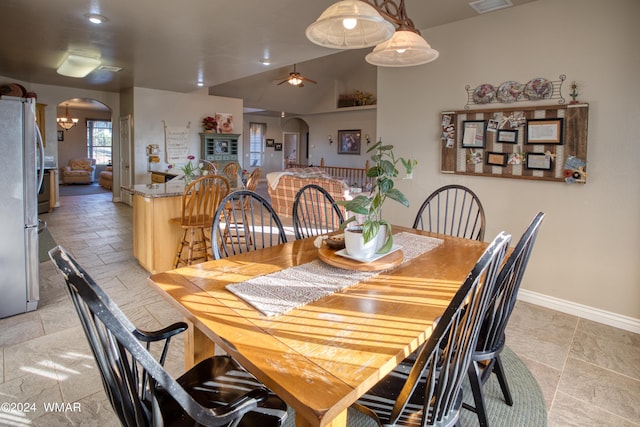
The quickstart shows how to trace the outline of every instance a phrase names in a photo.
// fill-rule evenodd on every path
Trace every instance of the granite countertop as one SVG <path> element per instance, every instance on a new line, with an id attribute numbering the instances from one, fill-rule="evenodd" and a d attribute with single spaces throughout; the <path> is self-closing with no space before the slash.
<path id="1" fill-rule="evenodd" d="M 136 195 L 151 198 L 174 197 L 183 195 L 185 188 L 185 183 L 184 179 L 177 178 L 165 183 L 138 184 L 130 187 L 123 187 L 124 190 Z"/>

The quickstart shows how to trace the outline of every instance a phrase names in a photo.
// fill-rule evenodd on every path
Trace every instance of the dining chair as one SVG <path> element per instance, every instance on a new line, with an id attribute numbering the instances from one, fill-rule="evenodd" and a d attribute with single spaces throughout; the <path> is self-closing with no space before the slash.
<path id="1" fill-rule="evenodd" d="M 247 180 L 245 187 L 246 190 L 252 191 L 256 192 L 257 186 L 261 177 L 261 168 L 257 168 L 252 171 Z"/>
<path id="2" fill-rule="evenodd" d="M 480 332 L 484 315 L 489 305 L 500 267 L 504 259 L 511 235 L 501 232 L 491 243 L 478 260 L 436 324 L 430 337 L 420 348 L 414 362 L 410 364 L 400 364 L 359 399 L 354 408 L 372 417 L 379 425 L 390 426 L 459 426 L 459 420 L 462 403 L 462 387 Z"/>
<path id="3" fill-rule="evenodd" d="M 465 403 L 464 407 L 477 413 L 480 427 L 489 426 L 487 417 L 482 389 L 491 374 L 495 373 L 505 401 L 507 405 L 512 406 L 513 401 L 500 357 L 505 343 L 505 330 L 515 304 L 518 291 L 530 257 L 541 224 L 544 218 L 544 213 L 539 212 L 527 228 L 504 265 L 498 276 L 495 289 L 491 299 L 489 308 L 485 315 L 479 339 L 472 357 L 472 362 L 469 366 L 468 373 L 470 384 L 474 399 L 475 407 Z"/>
<path id="4" fill-rule="evenodd" d="M 412 227 L 420 230 L 483 241 L 485 232 L 485 215 L 483 207 L 477 195 L 467 187 L 460 185 L 446 185 L 436 190 L 428 196 L 419 209 Z"/>
<path id="5" fill-rule="evenodd" d="M 218 174 L 218 166 L 216 162 L 209 161 L 205 159 L 200 159 L 198 163 L 203 165 L 203 170 L 207 172 L 207 174 Z"/>
<path id="6" fill-rule="evenodd" d="M 280 219 L 269 202 L 257 193 L 249 190 L 238 190 L 227 195 L 220 203 L 214 217 L 211 229 L 211 237 L 213 257 L 219 259 L 287 242 L 285 231 Z"/>
<path id="7" fill-rule="evenodd" d="M 294 232 L 296 239 L 300 239 L 323 234 L 333 231 L 339 228 L 344 219 L 342 211 L 328 191 L 322 187 L 316 184 L 308 184 L 300 189 L 296 194 L 292 210 Z"/>
<path id="8" fill-rule="evenodd" d="M 229 356 L 214 356 L 201 362 L 175 380 L 166 372 L 162 365 L 170 339 L 187 328 L 186 323 L 180 322 L 154 332 L 147 332 L 136 329 L 130 321 L 88 274 L 62 247 L 58 246 L 49 251 L 49 256 L 60 273 L 64 276 L 68 290 L 99 369 L 105 391 L 113 409 L 123 426 L 131 427 L 168 425 L 175 426 L 280 426 L 287 416 L 287 405 L 266 388 Z M 151 341 L 166 341 L 160 360 L 156 360 L 148 350 Z M 147 343 L 146 349 L 141 343 Z"/>
<path id="9" fill-rule="evenodd" d="M 229 162 L 231 163 L 228 163 L 224 166 L 222 171 L 224 175 L 230 176 L 233 175 L 237 175 L 238 171 L 239 171 L 239 167 L 238 163 L 234 162 Z"/>
<path id="10" fill-rule="evenodd" d="M 230 183 L 225 177 L 218 175 L 206 175 L 196 179 L 187 185 L 182 196 L 181 218 L 171 218 L 169 221 L 182 227 L 183 232 L 177 246 L 174 267 L 177 268 L 181 265 L 190 265 L 194 263 L 209 260 L 209 252 L 211 248 L 209 232 L 213 216 L 222 198 L 230 193 Z M 186 256 L 182 253 L 186 250 Z"/>

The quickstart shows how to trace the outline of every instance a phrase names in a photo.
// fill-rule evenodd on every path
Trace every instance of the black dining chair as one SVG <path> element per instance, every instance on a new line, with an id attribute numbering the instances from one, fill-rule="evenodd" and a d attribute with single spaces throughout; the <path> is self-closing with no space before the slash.
<path id="1" fill-rule="evenodd" d="M 281 221 L 269 202 L 257 193 L 249 190 L 239 190 L 229 194 L 221 201 L 213 220 L 211 231 L 212 250 L 214 259 L 219 259 L 287 242 L 285 231 Z"/>
<path id="2" fill-rule="evenodd" d="M 358 400 L 354 408 L 370 416 L 381 426 L 458 426 L 462 402 L 462 387 L 480 332 L 485 313 L 489 305 L 500 267 L 504 259 L 511 236 L 503 232 L 496 237 L 479 259 L 439 319 L 430 337 L 419 350 L 412 364 L 401 363 L 389 374 L 381 380 Z"/>
<path id="3" fill-rule="evenodd" d="M 448 235 L 483 241 L 485 232 L 485 215 L 483 207 L 477 195 L 467 187 L 460 185 L 447 185 L 436 190 L 427 197 L 420 207 L 413 223 L 413 228 Z"/>
<path id="4" fill-rule="evenodd" d="M 505 401 L 507 405 L 512 406 L 513 401 L 500 357 L 505 343 L 505 330 L 516 302 L 516 297 L 532 251 L 541 224 L 544 218 L 544 213 L 540 212 L 534 217 L 505 263 L 499 274 L 489 308 L 486 312 L 477 346 L 472 356 L 472 362 L 469 366 L 468 372 L 470 384 L 474 399 L 475 407 L 465 403 L 464 407 L 476 412 L 481 427 L 488 427 L 488 422 L 482 390 L 491 373 L 495 373 Z"/>
<path id="5" fill-rule="evenodd" d="M 118 307 L 62 247 L 58 246 L 49 251 L 50 258 L 63 276 L 102 377 L 103 386 L 113 409 L 122 425 L 127 427 L 156 426 L 280 426 L 287 416 L 287 408 L 285 403 L 268 390 L 229 356 L 215 356 L 204 360 L 177 379 L 172 378 L 162 366 L 171 337 L 187 329 L 187 324 L 180 322 L 155 332 L 147 332 L 136 329 Z M 160 360 L 156 360 L 142 343 L 165 341 Z"/>
<path id="6" fill-rule="evenodd" d="M 328 233 L 339 228 L 344 219 L 342 212 L 336 202 L 326 189 L 316 184 L 310 184 L 303 187 L 296 193 L 293 206 L 293 223 L 295 238 L 299 239 Z"/>

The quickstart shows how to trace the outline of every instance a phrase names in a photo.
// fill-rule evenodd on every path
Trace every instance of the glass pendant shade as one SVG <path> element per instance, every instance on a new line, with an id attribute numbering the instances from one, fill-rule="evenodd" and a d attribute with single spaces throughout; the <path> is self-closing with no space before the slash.
<path id="1" fill-rule="evenodd" d="M 79 120 L 78 118 L 72 118 L 69 113 L 68 107 L 68 103 L 65 108 L 65 112 L 64 116 L 56 118 L 57 123 L 62 129 L 67 130 L 71 129 L 72 128 L 78 124 Z"/>
<path id="2" fill-rule="evenodd" d="M 385 19 L 370 5 L 360 0 L 342 0 L 332 5 L 323 12 L 319 18 L 306 29 L 306 35 L 309 40 L 318 45 L 325 47 L 339 49 L 357 49 L 375 46 L 387 40 L 394 34 L 395 28 L 393 24 Z"/>
<path id="3" fill-rule="evenodd" d="M 402 67 L 419 65 L 428 63 L 438 58 L 439 52 L 431 47 L 423 37 L 413 31 L 399 30 L 395 32 L 392 38 L 376 46 L 373 51 L 365 57 L 366 61 L 372 65 L 390 67 Z"/>

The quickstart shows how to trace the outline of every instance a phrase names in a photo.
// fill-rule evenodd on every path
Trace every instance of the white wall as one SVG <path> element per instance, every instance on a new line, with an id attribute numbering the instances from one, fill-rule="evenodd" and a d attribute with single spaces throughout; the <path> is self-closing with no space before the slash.
<path id="1" fill-rule="evenodd" d="M 440 57 L 434 63 L 403 69 L 378 69 L 378 133 L 384 141 L 397 145 L 399 155 L 416 157 L 419 162 L 414 181 L 399 183 L 412 203 L 411 209 L 389 209 L 387 214 L 394 223 L 410 225 L 421 201 L 434 189 L 444 184 L 461 183 L 473 189 L 480 196 L 487 214 L 487 241 L 503 229 L 512 232 L 516 241 L 538 210 L 547 214 L 522 286 L 526 290 L 622 316 L 638 322 L 640 317 L 640 181 L 637 176 L 640 148 L 637 137 L 640 133 L 640 85 L 637 78 L 640 65 L 640 27 L 636 24 L 640 13 L 640 3 L 636 0 L 541 0 L 518 7 L 504 10 L 421 32 L 431 45 L 440 51 Z M 439 112 L 463 108 L 467 100 L 465 85 L 496 84 L 509 80 L 524 82 L 539 76 L 555 81 L 560 74 L 568 75 L 563 92 L 568 100 L 569 82 L 576 80 L 580 94 L 579 100 L 590 104 L 588 147 L 587 185 L 440 174 Z"/>
<path id="2" fill-rule="evenodd" d="M 195 93 L 180 93 L 141 88 L 133 88 L 133 119 L 134 151 L 132 161 L 134 165 L 134 184 L 150 183 L 150 176 L 147 172 L 147 164 L 146 147 L 150 144 L 158 144 L 161 148 L 160 156 L 163 162 L 153 166 L 159 170 L 165 170 L 164 129 L 165 124 L 169 127 L 190 125 L 189 141 L 190 153 L 199 156 L 201 149 L 201 142 L 199 134 L 202 130 L 201 121 L 203 117 L 220 113 L 232 113 L 234 120 L 234 133 L 242 133 L 243 127 L 243 101 L 239 99 L 205 95 L 201 92 Z M 239 156 L 242 156 L 241 148 L 244 135 L 240 135 L 239 142 Z"/>

